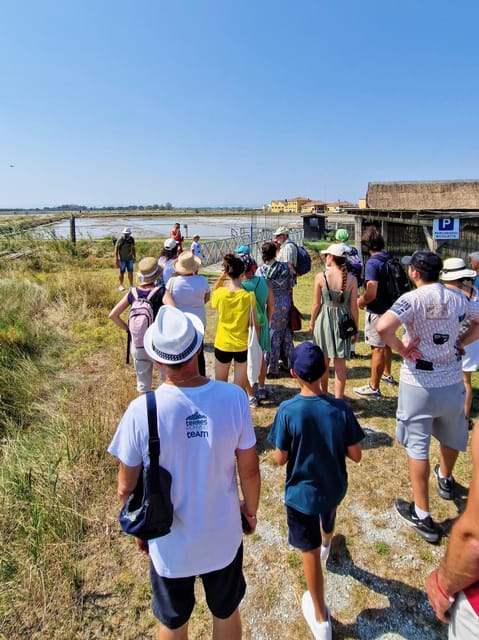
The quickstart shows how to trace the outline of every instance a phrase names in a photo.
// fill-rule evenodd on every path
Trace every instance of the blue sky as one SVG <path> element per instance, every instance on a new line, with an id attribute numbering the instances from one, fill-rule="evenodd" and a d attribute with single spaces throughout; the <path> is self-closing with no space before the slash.
<path id="1" fill-rule="evenodd" d="M 368 181 L 479 178 L 479 48 L 477 41 L 479 10 L 478 0 L 295 0 L 55 0 L 3 0 L 0 9 L 0 207 L 38 207 L 68 203 L 91 205 L 146 204 L 172 202 L 175 206 L 260 205 L 274 199 L 301 196 L 331 201 L 345 199 L 355 202 L 366 194 Z"/>

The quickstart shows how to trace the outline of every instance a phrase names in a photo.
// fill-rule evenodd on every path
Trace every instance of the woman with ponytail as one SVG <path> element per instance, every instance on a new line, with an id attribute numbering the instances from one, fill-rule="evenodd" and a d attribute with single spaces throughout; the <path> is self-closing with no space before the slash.
<path id="1" fill-rule="evenodd" d="M 350 315 L 358 327 L 357 282 L 355 277 L 347 271 L 345 255 L 347 248 L 345 244 L 335 244 L 320 253 L 325 254 L 326 271 L 317 274 L 315 278 L 310 330 L 313 335 L 314 343 L 318 345 L 324 353 L 326 365 L 326 370 L 321 380 L 321 388 L 324 393 L 328 392 L 329 360 L 334 359 L 335 383 L 334 396 L 343 399 L 346 381 L 346 362 L 350 357 L 351 342 L 356 340 L 356 336 L 345 339 L 341 338 L 339 330 L 339 320 L 345 315 Z"/>

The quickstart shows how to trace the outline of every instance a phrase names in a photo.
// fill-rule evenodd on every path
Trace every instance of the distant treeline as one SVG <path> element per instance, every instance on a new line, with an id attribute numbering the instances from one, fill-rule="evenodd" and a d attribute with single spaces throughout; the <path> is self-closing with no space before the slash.
<path id="1" fill-rule="evenodd" d="M 114 206 L 90 207 L 84 205 L 68 204 L 64 204 L 53 207 L 33 208 L 0 208 L 0 213 L 18 213 L 41 212 L 84 212 L 93 211 L 98 212 L 105 211 L 185 211 L 198 213 L 201 211 L 223 211 L 227 210 L 238 211 L 249 211 L 255 209 L 250 207 L 233 206 L 229 207 L 225 206 L 217 207 L 174 207 L 172 203 L 167 202 L 163 204 Z"/>

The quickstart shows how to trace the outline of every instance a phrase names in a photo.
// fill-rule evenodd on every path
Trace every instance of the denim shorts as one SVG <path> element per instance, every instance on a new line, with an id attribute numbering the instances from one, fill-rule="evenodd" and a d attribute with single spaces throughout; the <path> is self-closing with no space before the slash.
<path id="1" fill-rule="evenodd" d="M 286 506 L 288 530 L 288 541 L 290 545 L 302 551 L 310 551 L 316 549 L 320 546 L 322 541 L 320 523 L 325 533 L 329 533 L 333 532 L 336 516 L 336 508 L 328 512 L 321 513 L 317 515 L 311 515 L 302 513 L 291 507 Z"/>
<path id="2" fill-rule="evenodd" d="M 134 266 L 134 262 L 133 258 L 131 258 L 127 260 L 121 260 L 119 261 L 120 265 L 120 273 L 123 274 L 127 271 L 132 274 Z"/>
<path id="3" fill-rule="evenodd" d="M 169 629 L 177 629 L 186 623 L 189 619 L 193 610 L 195 602 L 194 590 L 195 576 L 180 578 L 167 578 L 158 575 L 151 561 L 150 564 L 150 576 L 152 588 L 152 609 L 156 618 Z M 245 593 L 246 585 L 242 569 L 243 557 L 243 545 L 242 542 L 232 562 L 224 568 L 200 575 L 205 592 L 207 604 L 213 616 L 220 619 L 226 619 L 231 616 L 238 607 Z"/>

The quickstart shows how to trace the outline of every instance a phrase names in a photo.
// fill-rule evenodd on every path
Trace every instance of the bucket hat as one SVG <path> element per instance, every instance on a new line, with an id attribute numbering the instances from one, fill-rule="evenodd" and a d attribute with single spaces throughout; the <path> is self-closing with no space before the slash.
<path id="1" fill-rule="evenodd" d="M 144 337 L 144 348 L 149 358 L 156 362 L 164 364 L 180 364 L 190 359 L 200 347 L 204 337 L 204 326 L 200 319 L 195 315 L 164 304 L 159 310 L 155 320 L 146 331 Z"/>
<path id="2" fill-rule="evenodd" d="M 445 282 L 468 278 L 474 279 L 477 275 L 475 270 L 466 267 L 465 261 L 461 258 L 449 258 L 444 261 L 443 268 L 440 273 L 440 279 Z"/>
<path id="3" fill-rule="evenodd" d="M 140 284 L 148 284 L 153 282 L 160 276 L 161 272 L 161 268 L 158 264 L 157 259 L 153 257 L 146 257 L 139 261 L 138 268 L 137 279 Z"/>
<path id="4" fill-rule="evenodd" d="M 173 263 L 174 268 L 177 274 L 182 275 L 196 273 L 201 265 L 201 259 L 193 255 L 192 251 L 183 251 L 180 255 Z"/>
<path id="5" fill-rule="evenodd" d="M 122 232 L 123 235 L 127 235 L 131 234 L 131 228 L 129 227 L 124 227 L 123 231 Z"/>
<path id="6" fill-rule="evenodd" d="M 274 235 L 275 237 L 281 235 L 289 235 L 289 231 L 288 227 L 284 226 L 280 226 L 274 233 Z"/>

